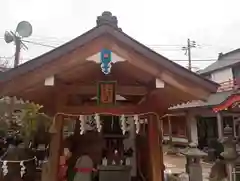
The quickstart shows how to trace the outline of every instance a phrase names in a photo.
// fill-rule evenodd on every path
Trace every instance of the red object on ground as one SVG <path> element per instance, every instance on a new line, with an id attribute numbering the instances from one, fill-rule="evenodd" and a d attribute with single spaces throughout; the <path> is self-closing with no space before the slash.
<path id="1" fill-rule="evenodd" d="M 68 166 L 66 165 L 60 165 L 59 172 L 59 179 L 60 181 L 64 181 L 68 179 L 66 178 Z"/>
<path id="2" fill-rule="evenodd" d="M 59 181 L 67 181 L 67 175 L 68 165 L 66 165 L 66 157 L 64 156 L 60 156 L 60 162 L 58 175 Z"/>

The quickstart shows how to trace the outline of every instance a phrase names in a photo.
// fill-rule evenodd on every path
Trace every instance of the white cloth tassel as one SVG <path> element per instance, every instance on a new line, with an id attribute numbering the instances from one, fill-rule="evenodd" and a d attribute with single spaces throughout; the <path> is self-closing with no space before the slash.
<path id="1" fill-rule="evenodd" d="M 136 130 L 137 135 L 140 131 L 140 124 L 138 115 L 134 115 L 134 119 Z"/>
<path id="2" fill-rule="evenodd" d="M 35 162 L 35 165 L 38 166 L 39 166 L 38 163 L 38 161 L 36 157 L 34 158 Z"/>
<path id="3" fill-rule="evenodd" d="M 102 127 L 99 114 L 95 114 L 95 119 L 98 133 L 99 132 L 101 132 Z"/>
<path id="4" fill-rule="evenodd" d="M 21 179 L 23 177 L 26 172 L 26 168 L 24 164 L 24 161 L 21 161 L 20 164 L 21 170 L 20 171 Z"/>
<path id="5" fill-rule="evenodd" d="M 85 131 L 85 116 L 84 115 L 80 115 L 79 120 L 80 118 L 80 135 L 83 135 Z"/>
<path id="6" fill-rule="evenodd" d="M 121 122 L 121 127 L 123 135 L 125 135 L 125 134 L 127 130 L 126 124 L 126 120 L 124 115 L 123 114 L 120 118 Z"/>
<path id="7" fill-rule="evenodd" d="M 3 176 L 6 176 L 8 172 L 8 170 L 7 161 L 3 161 L 2 170 L 3 168 L 2 173 L 3 171 Z"/>

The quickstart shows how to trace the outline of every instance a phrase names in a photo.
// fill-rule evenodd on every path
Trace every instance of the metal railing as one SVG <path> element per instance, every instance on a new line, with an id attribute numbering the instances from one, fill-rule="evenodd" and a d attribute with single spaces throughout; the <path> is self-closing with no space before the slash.
<path id="1" fill-rule="evenodd" d="M 219 83 L 220 85 L 219 89 L 218 87 L 218 92 L 228 91 L 231 90 L 235 89 L 240 88 L 240 78 L 236 78 L 238 79 L 230 79 L 227 81 L 226 81 Z"/>

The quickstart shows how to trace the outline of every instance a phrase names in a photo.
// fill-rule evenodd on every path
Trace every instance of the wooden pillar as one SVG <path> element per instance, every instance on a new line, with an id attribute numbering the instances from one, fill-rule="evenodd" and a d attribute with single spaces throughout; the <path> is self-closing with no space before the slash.
<path id="1" fill-rule="evenodd" d="M 59 115 L 55 117 L 55 127 L 57 132 L 54 134 L 52 136 L 50 144 L 49 164 L 50 170 L 49 177 L 50 177 L 48 181 L 58 181 L 58 174 L 59 160 L 61 152 L 61 148 L 62 134 L 63 120 L 63 116 Z"/>
<path id="2" fill-rule="evenodd" d="M 173 146 L 173 141 L 172 130 L 172 126 L 171 119 L 170 115 L 167 116 L 168 120 L 168 130 L 169 134 L 168 132 L 169 138 L 169 142 L 170 146 Z"/>
<path id="3" fill-rule="evenodd" d="M 188 112 L 186 116 L 187 131 L 187 135 L 189 144 L 193 142 L 193 143 L 198 144 L 198 136 L 197 121 L 196 117 L 193 113 L 189 112 Z"/>
<path id="4" fill-rule="evenodd" d="M 187 132 L 186 130 L 188 140 L 188 144 L 190 144 L 192 141 L 191 126 L 191 117 L 189 113 L 187 113 L 186 116 L 186 124 Z"/>
<path id="5" fill-rule="evenodd" d="M 52 134 L 50 145 L 49 160 L 50 172 L 49 177 L 50 177 L 48 181 L 59 181 L 58 176 L 58 172 L 60 156 L 62 150 L 61 149 L 61 145 L 63 137 L 63 125 L 64 121 L 63 119 L 63 115 L 57 115 L 55 118 L 55 125 L 56 133 Z M 55 90 L 52 92 L 56 94 L 52 96 L 56 97 L 55 98 L 55 103 L 54 101 L 55 107 L 55 113 L 61 112 L 62 106 L 64 106 L 66 103 L 67 99 L 67 95 L 59 92 L 56 92 Z"/>
<path id="6" fill-rule="evenodd" d="M 158 121 L 159 121 L 156 115 L 151 115 L 149 116 L 148 125 L 148 137 L 149 153 L 150 171 L 151 180 L 154 181 L 163 181 L 164 176 L 163 173 L 164 170 L 163 165 L 164 167 L 163 161 L 162 142 L 160 139 L 161 137 L 160 130 L 158 129 L 159 125 Z"/>
<path id="7" fill-rule="evenodd" d="M 218 134 L 218 138 L 220 138 L 220 140 L 223 136 L 223 123 L 222 116 L 220 112 L 217 112 L 217 120 Z"/>

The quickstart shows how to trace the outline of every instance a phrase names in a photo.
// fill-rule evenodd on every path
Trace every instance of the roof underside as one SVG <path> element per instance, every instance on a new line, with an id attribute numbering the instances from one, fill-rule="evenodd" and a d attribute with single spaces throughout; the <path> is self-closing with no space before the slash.
<path id="1" fill-rule="evenodd" d="M 167 85 L 165 90 L 161 92 L 163 97 L 168 94 L 175 98 L 179 102 L 194 98 L 199 99 L 206 99 L 209 94 L 217 90 L 218 84 L 212 82 L 203 78 L 160 55 L 141 44 L 127 35 L 117 28 L 107 24 L 103 24 L 96 27 L 86 33 L 64 45 L 15 68 L 1 74 L 0 79 L 0 96 L 15 95 L 29 99 L 38 99 L 40 93 L 44 96 L 40 99 L 49 99 L 53 94 L 47 87 L 42 84 L 47 77 L 54 75 L 57 80 L 65 84 L 88 84 L 95 85 L 97 81 L 105 79 L 110 80 L 116 80 L 124 84 L 137 84 L 149 87 L 149 83 L 158 78 L 162 79 Z M 100 65 L 92 62 L 87 62 L 86 58 L 99 52 L 103 48 L 107 48 L 127 60 L 126 62 L 113 64 L 112 70 L 112 75 L 104 77 L 100 70 Z M 173 99 L 169 98 L 170 103 Z"/>
<path id="2" fill-rule="evenodd" d="M 9 71 L 3 73 L 0 77 L 0 83 L 11 79 L 15 77 L 33 70 L 45 64 L 55 60 L 73 51 L 79 47 L 83 46 L 87 43 L 102 35 L 107 34 L 113 37 L 118 41 L 128 46 L 139 53 L 145 56 L 150 60 L 154 61 L 159 64 L 165 68 L 178 75 L 191 81 L 193 81 L 203 86 L 213 92 L 216 91 L 217 84 L 207 79 L 205 79 L 197 75 L 196 73 L 189 71 L 183 67 L 171 61 L 138 42 L 121 31 L 112 27 L 108 25 L 101 25 L 103 26 L 98 26 L 92 29 L 84 34 L 73 40 L 53 50 L 34 59 L 19 66 L 18 68 L 9 70 Z"/>

